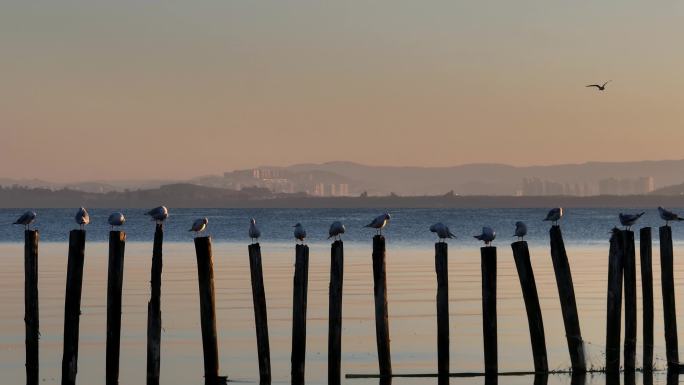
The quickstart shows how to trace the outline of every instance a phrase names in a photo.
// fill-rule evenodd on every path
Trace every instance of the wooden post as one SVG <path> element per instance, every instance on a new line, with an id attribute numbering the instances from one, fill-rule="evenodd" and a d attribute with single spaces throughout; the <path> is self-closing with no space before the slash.
<path id="1" fill-rule="evenodd" d="M 79 323 L 81 311 L 80 307 L 81 303 L 84 258 L 86 233 L 85 230 L 72 230 L 70 234 L 65 299 L 64 334 L 64 340 L 62 366 L 62 385 L 74 385 L 76 381 L 78 357 Z"/>
<path id="2" fill-rule="evenodd" d="M 151 270 L 151 296 L 148 305 L 147 332 L 147 369 L 146 373 L 147 381 L 147 385 L 160 385 L 159 381 L 160 373 L 160 341 L 162 324 L 160 304 L 161 284 L 161 279 L 163 263 L 162 244 L 163 246 L 163 224 L 157 222 L 155 230 Z"/>
<path id="3" fill-rule="evenodd" d="M 610 239 L 608 277 L 607 300 L 606 349 L 606 371 L 610 373 L 617 373 L 620 368 L 620 345 L 623 274 L 624 251 L 625 241 L 624 237 L 625 233 L 621 230 L 614 230 Z"/>
<path id="4" fill-rule="evenodd" d="M 296 247 L 296 254 L 293 290 L 293 319 L 292 328 L 291 381 L 292 384 L 304 384 L 305 376 L 306 330 L 307 299 L 308 285 L 309 249 L 307 245 L 298 244 Z"/>
<path id="5" fill-rule="evenodd" d="M 337 240 L 331 244 L 331 262 L 329 292 L 329 327 L 328 350 L 328 385 L 340 385 L 341 377 L 341 337 L 342 315 L 343 274 L 344 258 L 343 241 Z"/>
<path id="6" fill-rule="evenodd" d="M 496 263 L 497 256 L 496 247 L 488 246 L 481 248 L 482 297 L 483 332 L 484 342 L 484 361 L 485 373 L 488 375 L 496 375 L 498 372 L 498 354 L 497 331 L 496 292 L 497 274 Z"/>
<path id="7" fill-rule="evenodd" d="M 573 372 L 586 372 L 586 367 L 584 345 L 581 334 L 578 315 L 575 295 L 571 272 L 560 228 L 557 224 L 550 228 L 550 241 L 551 255 L 560 298 L 561 307 Z"/>
<path id="8" fill-rule="evenodd" d="M 625 243 L 624 250 L 624 290 L 625 312 L 624 361 L 624 368 L 625 372 L 633 372 L 636 368 L 636 351 L 637 329 L 637 306 L 636 283 L 636 270 L 634 232 L 629 230 L 623 230 L 623 238 Z"/>
<path id="9" fill-rule="evenodd" d="M 37 385 L 39 382 L 39 314 L 38 280 L 38 252 L 39 234 L 37 230 L 25 230 L 25 237 L 24 263 L 25 271 L 25 315 L 24 319 L 25 323 L 26 341 L 26 381 L 27 385 Z"/>
<path id="10" fill-rule="evenodd" d="M 260 246 L 257 242 L 256 244 L 250 244 L 248 249 L 249 253 L 250 267 L 255 319 L 255 325 L 257 340 L 259 369 L 260 371 L 260 383 L 270 383 L 271 376 L 270 352 L 267 319 L 267 310 L 264 285 L 263 281 L 262 262 Z"/>
<path id="11" fill-rule="evenodd" d="M 671 227 L 666 225 L 659 228 L 661 268 L 661 275 L 663 306 L 665 336 L 666 348 L 666 355 L 668 366 L 674 368 L 679 367 L 677 325 L 676 321 L 675 298 L 673 268 L 673 255 L 672 234 Z"/>
<path id="12" fill-rule="evenodd" d="M 444 242 L 437 242 L 435 245 L 435 266 L 437 278 L 437 293 L 436 297 L 437 315 L 437 336 L 438 358 L 438 374 L 441 376 L 448 376 L 449 372 L 450 351 L 449 324 L 449 307 L 448 284 L 448 244 Z"/>
<path id="13" fill-rule="evenodd" d="M 376 332 L 376 337 L 380 376 L 385 377 L 391 377 L 392 373 L 390 350 L 390 345 L 388 313 L 386 277 L 385 248 L 385 238 L 381 235 L 375 235 L 373 238 L 373 252 L 372 254 L 373 268 L 375 308 Z"/>
<path id="14" fill-rule="evenodd" d="M 642 286 L 643 314 L 643 360 L 643 372 L 652 372 L 653 368 L 653 354 L 654 344 L 653 346 L 654 333 L 653 329 L 654 325 L 653 285 L 652 264 L 652 248 L 651 227 L 645 227 L 640 230 L 640 259 Z"/>
<path id="15" fill-rule="evenodd" d="M 106 351 L 106 385 L 117 385 L 119 377 L 120 341 L 121 324 L 122 302 L 122 293 L 124 266 L 124 255 L 126 236 L 126 232 L 116 231 L 110 231 L 109 244 L 109 255 L 107 297 L 107 328 Z"/>
<path id="16" fill-rule="evenodd" d="M 197 262 L 200 306 L 201 326 L 204 361 L 204 367 L 205 385 L 216 385 L 219 381 L 219 370 L 218 347 L 216 327 L 214 278 L 211 239 L 208 237 L 196 237 L 194 240 Z"/>
<path id="17" fill-rule="evenodd" d="M 531 341 L 535 372 L 542 373 L 548 372 L 548 363 L 543 321 L 534 275 L 531 264 L 527 241 L 519 241 L 511 244 L 525 304 L 527 315 Z"/>

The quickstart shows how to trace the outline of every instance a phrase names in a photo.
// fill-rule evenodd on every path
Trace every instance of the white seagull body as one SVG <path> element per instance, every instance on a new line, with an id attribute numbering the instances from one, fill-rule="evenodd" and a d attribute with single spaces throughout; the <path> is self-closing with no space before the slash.
<path id="1" fill-rule="evenodd" d="M 521 221 L 517 221 L 515 224 L 515 232 L 513 236 L 519 238 L 519 240 L 523 240 L 527 233 L 527 227 L 525 223 Z"/>
<path id="2" fill-rule="evenodd" d="M 328 239 L 333 238 L 337 238 L 341 236 L 341 234 L 344 234 L 346 230 L 344 224 L 343 225 L 340 221 L 336 221 L 331 224 L 331 225 L 329 229 L 329 235 Z"/>
<path id="3" fill-rule="evenodd" d="M 482 228 L 482 231 L 480 235 L 475 235 L 474 238 L 484 242 L 486 246 L 489 246 L 494 239 L 495 239 L 496 235 L 495 231 L 491 228 L 486 226 Z"/>
<path id="4" fill-rule="evenodd" d="M 553 222 L 553 225 L 556 225 L 557 223 L 562 217 L 564 213 L 562 208 L 558 207 L 559 208 L 554 208 L 549 211 L 544 221 L 549 221 Z"/>
<path id="5" fill-rule="evenodd" d="M 257 243 L 254 241 L 258 242 L 258 238 L 260 238 L 261 233 L 257 226 L 256 225 L 256 220 L 253 218 L 251 218 L 250 221 L 249 231 L 248 232 L 249 236 L 253 243 Z"/>
<path id="6" fill-rule="evenodd" d="M 146 215 L 150 216 L 155 222 L 160 223 L 164 221 L 168 218 L 169 214 L 168 209 L 164 206 L 159 206 L 147 212 Z"/>
<path id="7" fill-rule="evenodd" d="M 386 213 L 381 215 L 380 215 L 375 218 L 368 224 L 364 227 L 371 228 L 373 228 L 377 230 L 379 234 L 382 234 L 382 229 L 386 226 L 390 219 L 390 214 Z"/>
<path id="8" fill-rule="evenodd" d="M 434 233 L 436 233 L 439 239 L 439 241 L 442 241 L 448 238 L 455 238 L 455 236 L 449 229 L 446 225 L 440 222 L 439 222 L 430 226 L 429 230 Z"/>
<path id="9" fill-rule="evenodd" d="M 208 223 L 208 218 L 204 217 L 205 218 L 199 218 L 194 221 L 192 226 L 188 231 L 194 232 L 196 236 L 199 232 L 203 232 L 206 228 Z"/>
<path id="10" fill-rule="evenodd" d="M 645 214 L 645 212 L 640 212 L 642 213 L 634 214 L 626 214 L 620 213 L 619 216 L 620 223 L 628 229 L 628 230 L 637 222 L 639 218 Z"/>
<path id="11" fill-rule="evenodd" d="M 85 226 L 89 224 L 90 223 L 90 219 L 89 215 L 87 211 L 84 207 L 80 207 L 76 214 L 74 218 L 76 223 L 79 225 L 81 230 L 83 230 Z"/>
<path id="12" fill-rule="evenodd" d="M 21 225 L 25 226 L 25 229 L 28 230 L 30 229 L 30 225 L 35 221 L 36 217 L 36 213 L 32 211 L 27 211 L 21 215 L 13 224 L 16 225 Z"/>
<path id="13" fill-rule="evenodd" d="M 297 223 L 294 227 L 294 238 L 299 241 L 303 243 L 306 236 L 307 235 L 305 230 L 303 226 L 299 223 Z"/>
<path id="14" fill-rule="evenodd" d="M 671 221 L 680 221 L 684 220 L 684 218 L 682 218 L 677 214 L 668 210 L 667 210 L 662 207 L 658 207 L 659 214 L 661 218 L 662 219 L 666 221 L 666 225 L 669 225 L 670 220 Z"/>
<path id="15" fill-rule="evenodd" d="M 108 221 L 109 224 L 112 228 L 116 226 L 122 226 L 126 221 L 124 214 L 120 212 L 114 212 L 109 216 Z"/>

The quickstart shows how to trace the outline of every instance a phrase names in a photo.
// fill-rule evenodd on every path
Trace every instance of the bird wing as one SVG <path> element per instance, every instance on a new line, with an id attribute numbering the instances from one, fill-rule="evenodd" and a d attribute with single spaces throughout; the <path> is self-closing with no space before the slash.
<path id="1" fill-rule="evenodd" d="M 606 82 L 601 86 L 604 87 L 613 80 L 610 80 Z"/>
<path id="2" fill-rule="evenodd" d="M 587 87 L 592 87 L 601 88 L 601 86 L 597 84 L 591 84 L 586 86 Z"/>

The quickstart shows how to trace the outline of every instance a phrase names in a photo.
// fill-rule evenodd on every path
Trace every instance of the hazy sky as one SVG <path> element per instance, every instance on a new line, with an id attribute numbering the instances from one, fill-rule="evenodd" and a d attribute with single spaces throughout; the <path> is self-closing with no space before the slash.
<path id="1" fill-rule="evenodd" d="M 473 162 L 501 162 L 521 165 L 608 160 L 684 158 L 684 2 L 672 0 L 510 1 L 274 1 L 3 0 L 0 23 L 0 177 L 35 177 L 61 181 L 101 178 L 180 178 L 260 165 L 345 160 L 384 165 L 452 165 Z M 584 87 L 587 83 L 614 80 L 604 94 Z"/>

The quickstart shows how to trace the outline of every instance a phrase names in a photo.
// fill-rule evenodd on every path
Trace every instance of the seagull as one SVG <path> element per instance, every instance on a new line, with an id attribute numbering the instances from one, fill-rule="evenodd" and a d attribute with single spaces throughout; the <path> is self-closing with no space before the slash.
<path id="1" fill-rule="evenodd" d="M 250 220 L 250 225 L 248 233 L 253 243 L 257 243 L 259 238 L 261 234 L 260 230 L 259 230 L 256 225 L 256 221 L 253 217 Z"/>
<path id="2" fill-rule="evenodd" d="M 110 224 L 112 231 L 115 226 L 122 226 L 126 221 L 124 214 L 120 212 L 115 212 L 110 215 L 108 219 L 108 223 Z"/>
<path id="3" fill-rule="evenodd" d="M 303 244 L 307 234 L 303 226 L 299 223 L 298 223 L 292 227 L 294 227 L 294 235 L 295 239 L 301 241 L 302 243 Z"/>
<path id="4" fill-rule="evenodd" d="M 640 212 L 642 213 L 634 214 L 626 214 L 620 213 L 619 215 L 619 219 L 621 224 L 626 227 L 627 230 L 630 230 L 631 226 L 632 226 L 636 223 L 639 218 L 645 214 L 645 212 Z"/>
<path id="5" fill-rule="evenodd" d="M 336 221 L 331 224 L 331 225 L 329 229 L 329 235 L 328 239 L 333 238 L 337 239 L 341 239 L 341 234 L 345 233 L 345 226 L 340 221 Z"/>
<path id="6" fill-rule="evenodd" d="M 521 221 L 517 221 L 515 224 L 515 232 L 513 236 L 518 238 L 519 240 L 523 240 L 527 233 L 527 227 L 525 223 Z"/>
<path id="7" fill-rule="evenodd" d="M 79 225 L 81 230 L 84 230 L 85 226 L 89 224 L 90 223 L 90 219 L 89 215 L 87 211 L 84 207 L 80 207 L 77 213 L 74 218 L 77 224 Z"/>
<path id="8" fill-rule="evenodd" d="M 552 225 L 557 225 L 557 222 L 562 218 L 563 214 L 563 209 L 559 207 L 558 208 L 554 208 L 549 211 L 544 221 L 552 221 Z"/>
<path id="9" fill-rule="evenodd" d="M 157 224 L 159 224 L 163 222 L 167 219 L 169 215 L 168 210 L 165 206 L 159 206 L 147 212 L 146 215 L 150 216 Z"/>
<path id="10" fill-rule="evenodd" d="M 490 246 L 491 242 L 495 239 L 496 235 L 495 231 L 491 228 L 486 226 L 482 228 L 482 232 L 480 235 L 476 235 L 473 237 L 481 241 L 485 242 L 485 246 Z"/>
<path id="11" fill-rule="evenodd" d="M 600 91 L 604 91 L 606 87 L 606 85 L 612 81 L 613 80 L 609 80 L 601 85 L 597 84 L 591 84 L 586 86 L 587 88 L 590 87 L 595 87 Z"/>
<path id="12" fill-rule="evenodd" d="M 661 218 L 662 219 L 666 221 L 666 226 L 669 226 L 669 222 L 672 221 L 680 221 L 684 220 L 684 218 L 682 218 L 677 214 L 673 212 L 667 210 L 662 207 L 658 207 L 659 214 Z"/>
<path id="13" fill-rule="evenodd" d="M 439 222 L 430 226 L 429 230 L 434 233 L 436 233 L 438 237 L 440 242 L 443 242 L 445 239 L 450 238 L 455 238 L 454 234 L 450 232 L 449 227 L 444 224 L 440 222 Z"/>
<path id="14" fill-rule="evenodd" d="M 35 221 L 36 217 L 36 213 L 32 211 L 27 211 L 21 215 L 13 224 L 16 225 L 21 225 L 25 226 L 25 230 L 30 230 L 30 225 Z"/>
<path id="15" fill-rule="evenodd" d="M 200 232 L 202 232 L 206 229 L 208 222 L 208 218 L 204 217 L 195 220 L 192 226 L 188 231 L 194 232 L 196 237 Z"/>
<path id="16" fill-rule="evenodd" d="M 371 221 L 368 225 L 364 226 L 365 227 L 369 228 L 373 228 L 377 230 L 377 234 L 382 235 L 382 228 L 384 228 L 387 224 L 390 219 L 390 214 L 386 213 L 383 214 L 378 216 Z"/>

